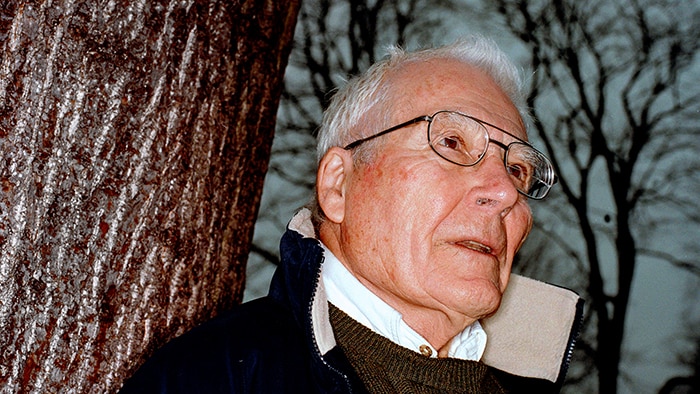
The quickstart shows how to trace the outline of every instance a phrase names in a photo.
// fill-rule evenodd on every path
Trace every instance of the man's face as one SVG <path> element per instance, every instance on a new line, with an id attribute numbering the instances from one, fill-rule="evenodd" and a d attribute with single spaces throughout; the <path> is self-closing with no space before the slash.
<path id="1" fill-rule="evenodd" d="M 375 159 L 354 165 L 345 176 L 342 214 L 336 222 L 332 250 L 353 274 L 372 291 L 403 314 L 407 321 L 429 316 L 438 310 L 449 318 L 460 316 L 478 320 L 497 310 L 508 280 L 514 255 L 531 228 L 531 213 L 526 199 L 517 192 L 503 165 L 503 150 L 491 143 L 486 156 L 476 167 L 461 167 L 446 161 L 432 151 L 426 138 L 427 122 L 421 122 L 382 137 Z M 455 61 L 443 60 L 409 65 L 391 76 L 393 116 L 391 126 L 422 115 L 431 115 L 440 110 L 454 110 L 474 116 L 526 139 L 525 130 L 517 110 L 491 79 L 477 69 Z M 513 138 L 489 127 L 490 138 L 509 144 Z M 365 137 L 380 130 L 359 130 Z"/>

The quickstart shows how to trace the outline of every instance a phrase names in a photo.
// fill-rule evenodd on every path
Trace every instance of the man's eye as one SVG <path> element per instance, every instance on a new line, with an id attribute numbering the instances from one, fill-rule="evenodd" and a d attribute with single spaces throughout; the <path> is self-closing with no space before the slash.
<path id="1" fill-rule="evenodd" d="M 530 172 L 525 166 L 518 164 L 509 164 L 507 168 L 510 175 L 519 180 L 523 181 L 527 181 L 527 180 L 530 176 Z"/>
<path id="2" fill-rule="evenodd" d="M 464 151 L 464 143 L 460 137 L 456 135 L 445 135 L 440 138 L 438 142 L 440 146 L 454 150 Z"/>

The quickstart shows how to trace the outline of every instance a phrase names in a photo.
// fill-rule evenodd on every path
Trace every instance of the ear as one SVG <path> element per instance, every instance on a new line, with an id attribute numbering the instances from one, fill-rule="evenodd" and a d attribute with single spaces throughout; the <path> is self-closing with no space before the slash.
<path id="1" fill-rule="evenodd" d="M 317 175 L 317 192 L 319 205 L 325 215 L 331 222 L 340 223 L 344 220 L 346 193 L 345 195 L 346 182 L 353 170 L 352 153 L 339 147 L 332 147 L 328 151 L 320 160 Z"/>

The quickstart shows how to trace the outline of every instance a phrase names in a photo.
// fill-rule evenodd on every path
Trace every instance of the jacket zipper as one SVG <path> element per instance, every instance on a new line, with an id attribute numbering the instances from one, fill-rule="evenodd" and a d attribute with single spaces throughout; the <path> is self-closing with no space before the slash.
<path id="1" fill-rule="evenodd" d="M 346 385 L 348 394 L 353 392 L 351 384 L 348 377 L 342 372 L 328 363 L 321 354 L 318 346 L 313 327 L 313 312 L 312 314 L 314 300 L 317 295 L 321 274 L 321 266 L 325 260 L 325 257 L 322 251 L 316 275 L 313 282 L 313 286 L 314 290 L 307 308 L 307 316 L 309 317 L 309 321 L 311 325 L 310 330 L 314 346 L 314 350 L 315 354 L 329 370 L 341 376 Z"/>
<path id="2" fill-rule="evenodd" d="M 570 333 L 570 338 L 564 355 L 564 359 L 561 367 L 557 383 L 560 388 L 562 386 L 568 370 L 571 361 L 573 357 L 573 353 L 578 337 L 581 333 L 584 319 L 583 312 L 583 307 L 584 303 L 583 299 L 580 299 L 576 306 L 576 317 Z"/>

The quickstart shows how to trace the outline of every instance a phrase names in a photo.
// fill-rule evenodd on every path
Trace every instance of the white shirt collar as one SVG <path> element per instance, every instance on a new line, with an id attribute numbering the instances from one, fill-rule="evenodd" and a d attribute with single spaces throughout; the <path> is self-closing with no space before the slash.
<path id="1" fill-rule="evenodd" d="M 403 320 L 401 314 L 386 303 L 359 282 L 323 243 L 325 259 L 322 269 L 323 282 L 329 301 L 357 321 L 381 335 L 404 347 L 425 355 L 427 353 L 426 346 L 430 349 L 430 357 L 437 357 L 438 351 L 431 346 L 428 341 L 406 324 Z M 480 360 L 484 352 L 487 337 L 478 320 L 452 339 L 448 353 L 449 357 L 468 360 Z"/>

